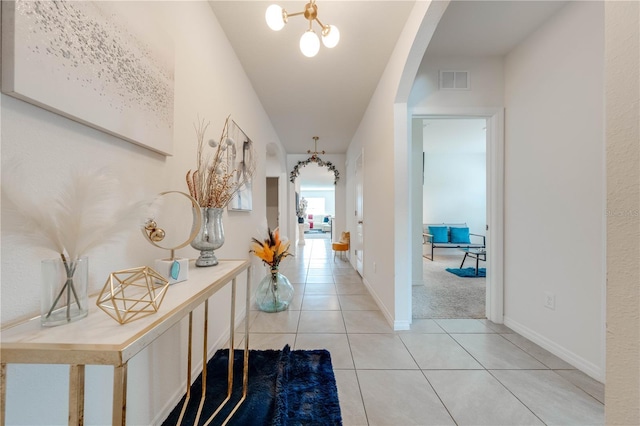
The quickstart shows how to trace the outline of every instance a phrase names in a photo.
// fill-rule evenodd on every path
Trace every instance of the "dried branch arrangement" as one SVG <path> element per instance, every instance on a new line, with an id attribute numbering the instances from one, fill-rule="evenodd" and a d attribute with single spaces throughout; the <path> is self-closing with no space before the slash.
<path id="1" fill-rule="evenodd" d="M 233 120 L 227 117 L 219 141 L 210 139 L 205 146 L 205 133 L 210 123 L 203 120 L 194 125 L 198 142 L 197 161 L 197 169 L 187 171 L 186 180 L 190 194 L 198 203 L 202 207 L 224 208 L 245 185 L 250 182 L 255 171 L 255 158 L 252 142 Z M 206 145 L 213 149 L 213 153 L 205 156 Z"/>

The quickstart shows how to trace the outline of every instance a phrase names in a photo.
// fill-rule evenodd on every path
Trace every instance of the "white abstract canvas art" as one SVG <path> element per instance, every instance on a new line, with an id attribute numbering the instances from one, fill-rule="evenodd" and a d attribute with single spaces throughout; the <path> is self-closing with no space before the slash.
<path id="1" fill-rule="evenodd" d="M 240 185 L 239 189 L 228 205 L 229 210 L 244 211 L 252 211 L 252 171 L 255 167 L 255 162 L 253 146 L 253 142 L 235 122 L 231 121 L 228 131 L 228 136 L 233 143 L 227 150 L 228 161 L 235 172 L 234 177 L 234 181 Z"/>
<path id="2" fill-rule="evenodd" d="M 171 155 L 173 147 L 174 69 L 172 44 L 160 30 L 147 22 L 143 25 L 132 25 L 126 2 L 50 1 L 2 1 L 2 92 L 165 155 Z"/>

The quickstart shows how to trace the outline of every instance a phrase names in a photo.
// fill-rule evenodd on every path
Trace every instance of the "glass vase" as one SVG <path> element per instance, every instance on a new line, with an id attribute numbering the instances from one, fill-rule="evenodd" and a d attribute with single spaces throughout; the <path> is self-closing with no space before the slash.
<path id="1" fill-rule="evenodd" d="M 272 269 L 261 281 L 258 286 L 256 292 L 256 303 L 259 309 L 266 312 L 278 312 L 286 310 L 289 306 L 293 297 L 294 289 L 287 277 L 279 273 L 277 269 Z"/>
<path id="2" fill-rule="evenodd" d="M 203 267 L 218 265 L 218 261 L 213 251 L 223 246 L 225 240 L 222 220 L 223 208 L 199 207 L 201 209 L 202 217 L 200 229 L 197 235 L 191 243 L 192 247 L 200 251 L 200 257 L 195 261 L 196 266 Z"/>
<path id="3" fill-rule="evenodd" d="M 81 319 L 88 315 L 88 257 L 83 257 L 79 259 L 64 261 L 60 258 L 42 260 L 41 324 L 45 326 L 57 326 Z"/>

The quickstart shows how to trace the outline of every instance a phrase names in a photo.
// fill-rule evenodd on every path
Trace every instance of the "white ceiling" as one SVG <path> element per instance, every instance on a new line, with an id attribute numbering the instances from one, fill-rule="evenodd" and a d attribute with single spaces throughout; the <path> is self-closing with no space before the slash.
<path id="1" fill-rule="evenodd" d="M 337 47 L 328 50 L 323 45 L 315 58 L 306 58 L 300 52 L 298 46 L 299 38 L 308 26 L 303 16 L 291 17 L 285 28 L 278 32 L 271 31 L 265 23 L 264 14 L 270 1 L 224 1 L 210 0 L 210 4 L 246 72 L 282 143 L 288 154 L 301 154 L 313 148 L 312 136 L 319 136 L 318 149 L 331 154 L 345 153 L 361 119 L 414 2 L 397 0 L 385 1 L 317 0 L 318 18 L 325 24 L 334 24 L 340 29 L 341 39 Z M 453 55 L 504 55 L 566 2 L 554 1 L 452 1 L 444 15 L 428 49 L 428 54 Z M 276 2 L 290 13 L 302 11 L 306 1 Z"/>
<path id="2" fill-rule="evenodd" d="M 210 1 L 211 5 L 232 46 L 236 52 L 284 147 L 289 154 L 304 153 L 313 147 L 313 136 L 319 136 L 318 150 L 325 150 L 328 154 L 344 153 L 361 119 L 413 4 L 411 1 L 338 1 L 318 0 L 318 17 L 323 23 L 337 26 L 341 34 L 340 44 L 331 50 L 322 46 L 315 58 L 304 58 L 299 49 L 299 39 L 308 27 L 308 21 L 301 16 L 290 17 L 288 23 L 281 31 L 275 32 L 267 27 L 264 16 L 270 1 Z M 273 1 L 291 13 L 302 11 L 306 1 Z M 314 29 L 319 33 L 319 27 L 314 23 Z"/>
<path id="3" fill-rule="evenodd" d="M 527 1 L 475 1 L 452 1 L 447 8 L 428 47 L 428 55 L 467 56 L 504 56 L 568 2 L 539 0 Z"/>

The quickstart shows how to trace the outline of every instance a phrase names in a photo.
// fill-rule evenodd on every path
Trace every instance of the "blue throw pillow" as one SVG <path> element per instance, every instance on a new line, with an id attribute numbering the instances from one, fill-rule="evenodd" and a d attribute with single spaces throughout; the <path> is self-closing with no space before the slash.
<path id="1" fill-rule="evenodd" d="M 470 243 L 470 239 L 469 228 L 465 227 L 451 227 L 450 230 L 451 243 L 468 244 Z"/>
<path id="2" fill-rule="evenodd" d="M 448 243 L 448 228 L 445 226 L 428 226 L 429 232 L 433 237 L 431 242 L 435 243 Z"/>

